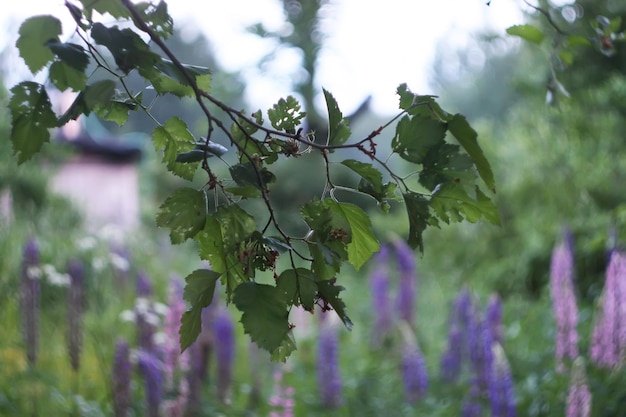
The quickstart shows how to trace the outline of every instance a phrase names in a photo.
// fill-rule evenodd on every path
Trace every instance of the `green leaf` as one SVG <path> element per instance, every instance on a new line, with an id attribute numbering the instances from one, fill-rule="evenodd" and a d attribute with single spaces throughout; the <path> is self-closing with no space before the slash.
<path id="1" fill-rule="evenodd" d="M 161 0 L 156 6 L 153 2 L 142 2 L 134 5 L 141 16 L 144 23 L 153 31 L 163 39 L 167 39 L 173 32 L 173 19 L 168 13 L 167 5 L 165 1 Z"/>
<path id="2" fill-rule="evenodd" d="M 86 70 L 89 63 L 89 57 L 84 48 L 80 45 L 72 43 L 65 43 L 61 42 L 56 39 L 52 39 L 45 43 L 50 49 L 60 60 L 78 71 L 83 72 Z"/>
<path id="3" fill-rule="evenodd" d="M 566 43 L 568 47 L 589 46 L 593 45 L 592 44 L 586 37 L 575 35 L 571 35 L 566 38 Z"/>
<path id="4" fill-rule="evenodd" d="M 271 361 L 276 362 L 285 362 L 292 352 L 297 349 L 295 339 L 292 331 L 290 330 L 280 346 L 271 353 L 270 357 Z"/>
<path id="5" fill-rule="evenodd" d="M 236 196 L 244 198 L 256 198 L 261 197 L 262 194 L 260 188 L 250 185 L 234 187 L 226 187 L 224 190 Z"/>
<path id="6" fill-rule="evenodd" d="M 327 303 L 333 308 L 348 330 L 351 330 L 353 326 L 352 320 L 348 317 L 345 304 L 341 298 L 339 298 L 339 293 L 344 290 L 344 287 L 335 285 L 335 280 L 317 281 L 318 289 L 318 297 Z"/>
<path id="7" fill-rule="evenodd" d="M 288 336 L 290 329 L 288 318 L 288 307 L 277 288 L 272 286 L 253 282 L 247 282 L 239 285 L 234 292 L 233 302 L 243 314 L 241 320 L 244 330 L 259 347 L 267 350 L 271 353 L 280 348 Z"/>
<path id="8" fill-rule="evenodd" d="M 510 27 L 506 29 L 507 34 L 520 37 L 525 40 L 538 44 L 542 42 L 545 36 L 542 30 L 533 25 L 527 24 L 521 25 L 515 25 Z"/>
<path id="9" fill-rule="evenodd" d="M 345 160 L 341 163 L 361 176 L 361 180 L 357 187 L 358 191 L 369 195 L 376 199 L 383 212 L 388 212 L 390 206 L 386 200 L 390 199 L 401 201 L 399 197 L 395 193 L 397 186 L 395 182 L 382 183 L 382 175 L 380 171 L 374 168 L 372 164 L 362 162 L 354 160 Z"/>
<path id="10" fill-rule="evenodd" d="M 371 184 L 373 188 L 377 191 L 382 192 L 383 187 L 382 180 L 382 174 L 378 169 L 374 168 L 372 164 L 366 163 L 351 159 L 340 162 L 345 166 L 349 168 L 353 171 L 359 175 L 365 180 Z"/>
<path id="11" fill-rule="evenodd" d="M 170 229 L 170 239 L 173 244 L 183 243 L 186 239 L 193 238 L 200 231 L 204 228 L 206 217 L 206 205 L 204 193 L 200 191 L 190 188 L 180 188 L 170 195 L 160 207 L 156 218 L 157 226 Z"/>
<path id="12" fill-rule="evenodd" d="M 423 253 L 423 233 L 428 226 L 430 217 L 429 200 L 424 196 L 420 194 L 412 192 L 408 192 L 403 194 L 409 222 L 409 235 L 407 240 L 409 245 L 412 249 L 418 249 Z"/>
<path id="13" fill-rule="evenodd" d="M 201 137 L 202 141 L 196 143 L 196 148 L 204 151 L 205 149 L 210 154 L 218 156 L 222 156 L 228 152 L 228 148 L 227 148 L 220 144 L 209 140 L 207 143 L 206 138 Z"/>
<path id="14" fill-rule="evenodd" d="M 88 109 L 93 110 L 100 107 L 107 107 L 115 93 L 115 82 L 112 80 L 102 80 L 94 83 L 94 84 L 87 86 L 84 95 L 84 100 Z"/>
<path id="15" fill-rule="evenodd" d="M 231 166 L 229 170 L 233 180 L 240 186 L 254 186 L 260 190 L 267 189 L 267 184 L 275 181 L 275 176 L 266 168 L 257 168 L 251 163 L 242 163 L 232 166 Z"/>
<path id="16" fill-rule="evenodd" d="M 436 96 L 428 95 L 418 95 L 411 92 L 408 88 L 407 84 L 403 83 L 398 86 L 397 93 L 400 97 L 399 108 L 405 110 L 409 115 L 414 116 L 419 115 L 430 118 L 447 120 L 449 114 L 441 108 L 435 100 Z"/>
<path id="17" fill-rule="evenodd" d="M 333 95 L 325 89 L 323 89 L 324 96 L 326 101 L 329 117 L 329 128 L 328 145 L 333 146 L 338 146 L 342 145 L 347 141 L 351 134 L 351 131 L 348 125 L 348 119 L 344 118 Z"/>
<path id="18" fill-rule="evenodd" d="M 192 305 L 183 315 L 179 332 L 180 336 L 180 343 L 181 351 L 183 351 L 193 343 L 197 338 L 202 328 L 202 322 L 201 320 L 202 310 L 210 305 L 213 299 L 215 290 L 216 283 L 220 276 L 220 274 L 207 269 L 200 269 L 194 271 L 185 278 L 186 283 L 183 294 L 183 298 Z"/>
<path id="19" fill-rule="evenodd" d="M 174 63 L 166 59 L 162 59 L 154 65 L 160 74 L 156 74 L 150 77 L 150 78 L 157 93 L 162 94 L 170 93 L 180 97 L 187 96 L 192 98 L 195 94 L 190 82 L 184 74 L 178 68 Z M 201 90 L 208 91 L 210 86 L 210 79 L 211 70 L 205 67 L 183 64 L 185 71 L 192 79 Z"/>
<path id="20" fill-rule="evenodd" d="M 19 164 L 24 162 L 41 149 L 44 143 L 48 142 L 50 137 L 49 129 L 57 126 L 58 122 L 47 93 L 43 85 L 33 82 L 22 82 L 11 89 L 12 96 L 8 106 L 11 112 L 12 120 L 11 138 L 13 149 Z"/>
<path id="21" fill-rule="evenodd" d="M 114 98 L 108 102 L 108 104 L 104 106 L 98 106 L 96 109 L 96 114 L 104 120 L 115 122 L 120 126 L 125 124 L 129 116 L 129 111 L 137 108 L 137 104 L 129 99 L 122 100 Z"/>
<path id="22" fill-rule="evenodd" d="M 296 127 L 300 125 L 302 119 L 306 116 L 306 112 L 301 112 L 301 107 L 298 101 L 292 96 L 288 96 L 287 99 L 281 98 L 272 108 L 268 110 L 268 117 L 273 127 L 278 130 L 282 130 L 289 134 L 296 134 Z"/>
<path id="23" fill-rule="evenodd" d="M 85 15 L 90 19 L 92 11 L 96 11 L 102 14 L 108 13 L 117 19 L 126 18 L 130 17 L 130 12 L 123 5 L 121 1 L 117 0 L 80 0 L 83 5 Z"/>
<path id="24" fill-rule="evenodd" d="M 162 59 L 160 56 L 150 50 L 148 45 L 144 42 L 140 36 L 130 29 L 124 29 L 120 30 L 117 26 L 107 27 L 100 23 L 94 23 L 91 31 L 91 35 L 95 42 L 106 47 L 111 53 L 118 67 L 123 71 L 127 73 L 136 68 L 142 77 L 152 80 L 159 75 L 155 67 Z"/>
<path id="25" fill-rule="evenodd" d="M 192 180 L 198 167 L 198 163 L 181 163 L 176 161 L 180 154 L 190 151 L 195 148 L 196 144 L 195 139 L 189 131 L 184 121 L 176 116 L 166 121 L 165 125 L 155 128 L 152 136 L 156 151 L 163 151 L 163 157 L 162 161 L 166 164 L 168 170 L 174 174 L 180 177 L 188 180 Z"/>
<path id="26" fill-rule="evenodd" d="M 52 40 L 58 40 L 58 36 L 62 34 L 62 28 L 60 20 L 50 15 L 40 15 L 31 17 L 25 20 L 21 25 L 19 29 L 19 37 L 16 44 L 21 56 L 33 74 L 45 67 L 48 63 L 54 59 L 54 55 L 50 49 L 45 45 Z"/>
<path id="27" fill-rule="evenodd" d="M 471 158 L 472 158 L 480 176 L 491 191 L 495 192 L 495 179 L 490 165 L 478 143 L 476 131 L 471 127 L 464 116 L 456 113 L 448 123 L 448 128 Z"/>
<path id="28" fill-rule="evenodd" d="M 444 143 L 447 128 L 445 124 L 432 118 L 420 115 L 410 117 L 405 115 L 396 126 L 396 133 L 392 141 L 392 149 L 401 157 L 409 162 L 418 163 L 422 163 L 430 150 Z"/>
<path id="29" fill-rule="evenodd" d="M 371 229 L 371 222 L 367 214 L 359 207 L 355 205 L 347 203 L 338 203 L 332 200 L 328 200 L 328 204 L 332 211 L 344 218 L 349 223 L 351 234 L 351 239 L 347 246 L 348 254 L 348 261 L 353 265 L 356 270 L 360 269 L 372 255 L 380 250 L 380 246 Z"/>
<path id="30" fill-rule="evenodd" d="M 315 276 L 310 270 L 303 268 L 296 269 L 290 269 L 285 271 L 278 277 L 276 286 L 283 300 L 289 305 L 302 305 L 305 310 L 313 310 L 318 289 Z"/>
<path id="31" fill-rule="evenodd" d="M 49 77 L 51 82 L 61 91 L 71 88 L 74 91 L 82 91 L 86 86 L 87 77 L 85 73 L 61 61 L 56 61 L 51 64 L 49 71 Z"/>
<path id="32" fill-rule="evenodd" d="M 465 220 L 473 223 L 483 218 L 495 224 L 499 224 L 499 214 L 493 202 L 482 193 L 477 186 L 475 190 L 477 198 L 473 198 L 457 184 L 453 183 L 449 183 L 441 186 L 433 192 L 430 204 L 438 218 L 447 223 L 451 221 L 459 222 Z"/>

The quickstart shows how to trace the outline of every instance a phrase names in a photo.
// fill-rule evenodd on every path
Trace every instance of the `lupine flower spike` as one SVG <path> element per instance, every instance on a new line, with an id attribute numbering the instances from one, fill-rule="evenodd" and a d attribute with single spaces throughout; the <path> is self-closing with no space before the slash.
<path id="1" fill-rule="evenodd" d="M 146 408 L 147 410 L 146 417 L 159 417 L 160 411 L 160 407 L 163 396 L 163 374 L 162 363 L 154 353 L 148 351 L 140 350 L 137 353 L 137 361 L 139 369 L 144 379 L 145 394 Z"/>
<path id="2" fill-rule="evenodd" d="M 391 330 L 393 315 L 389 294 L 390 279 L 387 264 L 390 252 L 388 246 L 382 246 L 380 251 L 375 257 L 373 262 L 375 266 L 370 278 L 370 286 L 372 294 L 372 310 L 374 313 L 374 321 L 372 341 L 374 346 L 379 346 L 388 335 Z"/>
<path id="3" fill-rule="evenodd" d="M 128 343 L 124 339 L 119 339 L 116 344 L 115 352 L 113 362 L 112 378 L 113 380 L 113 399 L 114 417 L 127 417 L 129 412 L 131 399 L 131 374 L 132 368 L 130 360 L 130 351 Z"/>
<path id="4" fill-rule="evenodd" d="M 40 298 L 40 286 L 41 270 L 39 267 L 39 247 L 34 239 L 30 238 L 26 243 L 24 248 L 21 272 L 21 282 L 20 297 L 23 322 L 23 330 L 28 364 L 31 368 L 36 365 L 38 353 L 38 329 Z"/>
<path id="5" fill-rule="evenodd" d="M 322 405 L 328 408 L 334 408 L 339 406 L 342 402 L 342 387 L 339 366 L 338 334 L 334 325 L 328 320 L 321 320 L 318 344 L 317 369 L 318 385 Z"/>
<path id="6" fill-rule="evenodd" d="M 425 396 L 428 388 L 428 376 L 424 358 L 416 340 L 415 334 L 408 323 L 400 323 L 400 328 L 402 335 L 403 342 L 402 346 L 401 365 L 401 369 L 405 390 L 406 399 L 410 404 Z"/>
<path id="7" fill-rule="evenodd" d="M 85 294 L 84 293 L 84 268 L 82 263 L 77 260 L 71 260 L 68 266 L 68 273 L 70 277 L 69 299 L 68 308 L 68 350 L 71 366 L 75 372 L 79 370 L 80 366 L 80 357 L 82 346 L 82 320 Z"/>
<path id="8" fill-rule="evenodd" d="M 557 372 L 565 372 L 564 360 L 569 360 L 573 361 L 578 355 L 578 335 L 577 331 L 578 317 L 578 311 L 574 289 L 573 278 L 573 262 L 572 245 L 564 241 L 555 248 L 552 255 L 550 274 L 550 291 L 557 327 L 556 339 L 555 343 L 556 347 Z"/>
<path id="9" fill-rule="evenodd" d="M 294 410 L 295 402 L 293 398 L 295 391 L 294 387 L 290 386 L 285 386 L 283 381 L 284 369 L 278 369 L 273 373 L 274 381 L 273 395 L 269 399 L 269 405 L 273 407 L 274 410 L 269 413 L 269 417 L 294 417 Z"/>
<path id="10" fill-rule="evenodd" d="M 605 287 L 602 294 L 600 316 L 596 321 L 592 334 L 590 356 L 593 363 L 601 367 L 610 368 L 615 368 L 623 364 L 626 354 L 626 307 L 626 262 L 626 254 L 618 251 L 613 251 L 609 265 L 607 269 Z"/>
<path id="11" fill-rule="evenodd" d="M 220 401 L 227 404 L 232 382 L 232 370 L 235 354 L 234 325 L 231 317 L 228 311 L 225 307 L 221 307 L 216 313 L 213 323 L 213 330 L 215 338 L 215 346 L 217 373 L 217 394 Z"/>
<path id="12" fill-rule="evenodd" d="M 471 295 L 468 289 L 464 288 L 457 297 L 454 302 L 449 321 L 448 346 L 446 351 L 443 355 L 441 361 L 441 376 L 444 381 L 449 382 L 456 381 L 460 375 L 463 361 L 468 356 L 468 326 L 472 313 L 472 300 Z"/>
<path id="13" fill-rule="evenodd" d="M 577 358 L 573 364 L 571 380 L 566 401 L 566 417 L 589 417 L 591 414 L 591 394 L 588 387 L 585 371 L 584 362 L 582 358 Z"/>
<path id="14" fill-rule="evenodd" d="M 416 290 L 416 282 L 417 280 L 415 255 L 411 248 L 406 243 L 404 240 L 397 240 L 394 245 L 399 273 L 399 283 L 396 302 L 396 306 L 399 317 L 411 325 L 414 324 Z"/>
<path id="15" fill-rule="evenodd" d="M 491 417 L 516 417 L 514 387 L 509 364 L 501 345 L 495 343 L 493 346 L 493 355 L 494 359 L 492 373 L 489 385 L 489 398 L 492 412 Z"/>

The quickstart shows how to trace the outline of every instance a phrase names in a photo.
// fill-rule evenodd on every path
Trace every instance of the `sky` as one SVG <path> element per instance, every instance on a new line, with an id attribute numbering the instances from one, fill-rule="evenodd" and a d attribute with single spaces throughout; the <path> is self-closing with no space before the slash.
<path id="1" fill-rule="evenodd" d="M 391 114 L 397 109 L 396 87 L 405 81 L 414 92 L 422 94 L 438 94 L 429 85 L 430 69 L 438 47 L 442 47 L 441 39 L 445 37 L 446 45 L 461 48 L 468 47 L 471 34 L 479 30 L 487 30 L 503 34 L 507 26 L 522 23 L 519 0 L 493 0 L 489 7 L 484 0 L 390 0 L 380 1 L 348 0 L 331 0 L 324 13 L 325 46 L 320 54 L 318 83 L 332 93 L 346 115 L 368 96 L 372 96 L 372 109 L 380 113 Z M 298 67 L 299 57 L 292 51 L 282 50 L 275 60 L 262 71 L 257 66 L 258 61 L 276 46 L 271 42 L 245 32 L 245 28 L 261 21 L 268 30 L 280 30 L 284 27 L 282 9 L 278 0 L 205 0 L 201 2 L 190 0 L 169 0 L 168 5 L 177 29 L 183 33 L 196 24 L 212 42 L 217 59 L 225 70 L 240 71 L 248 83 L 246 98 L 254 108 L 267 108 L 279 99 L 291 93 L 290 82 Z M 38 14 L 49 14 L 68 17 L 64 22 L 64 34 L 69 34 L 73 27 L 62 0 L 23 0 L 5 2 L 0 22 L 6 30 L 0 34 L 0 47 L 14 44 L 19 23 L 27 17 Z M 23 65 L 16 63 L 13 73 L 16 77 L 24 77 Z M 8 78 L 7 82 L 11 85 L 21 80 Z M 480 51 L 476 51 L 480 61 Z"/>

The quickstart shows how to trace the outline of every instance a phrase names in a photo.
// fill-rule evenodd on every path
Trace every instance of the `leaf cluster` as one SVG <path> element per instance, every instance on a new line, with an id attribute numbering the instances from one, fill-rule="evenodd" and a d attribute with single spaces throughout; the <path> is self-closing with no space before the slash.
<path id="1" fill-rule="evenodd" d="M 36 16 L 23 22 L 17 47 L 32 72 L 47 68 L 50 83 L 60 90 L 73 90 L 79 94 L 65 114 L 55 115 L 44 85 L 25 81 L 11 89 L 12 143 L 18 162 L 26 161 L 50 139 L 49 130 L 93 111 L 102 118 L 124 124 L 130 111 L 143 111 L 154 120 L 153 143 L 169 172 L 191 182 L 201 171 L 206 181 L 200 188 L 180 187 L 162 203 L 156 218 L 157 225 L 168 230 L 173 245 L 192 239 L 197 245 L 199 258 L 209 261 L 212 270 L 197 270 L 187 276 L 184 295 L 190 307 L 182 319 L 181 348 L 185 349 L 197 338 L 201 325 L 201 311 L 211 303 L 218 280 L 225 291 L 227 300 L 238 307 L 245 332 L 278 360 L 283 360 L 296 348 L 289 321 L 289 311 L 296 305 L 312 312 L 317 305 L 323 310 L 335 310 L 348 329 L 352 325 L 340 296 L 343 289 L 336 280 L 346 262 L 358 271 L 380 247 L 364 208 L 338 199 L 337 189 L 369 196 L 386 213 L 393 202 L 403 200 L 410 223 L 408 242 L 415 249 L 423 250 L 422 234 L 427 227 L 466 220 L 498 222 L 498 214 L 489 195 L 495 191 L 494 175 L 477 141 L 477 135 L 462 115 L 444 112 L 433 97 L 413 94 L 404 84 L 398 88 L 399 115 L 361 140 L 352 139 L 349 125 L 332 94 L 324 89 L 328 115 L 328 137 L 317 138 L 303 126 L 306 114 L 294 97 L 281 98 L 270 109 L 249 114 L 226 105 L 209 92 L 210 69 L 182 63 L 162 41 L 172 34 L 173 24 L 165 3 L 133 3 L 128 0 L 66 3 L 76 23 L 76 35 L 82 44 L 62 41 L 60 21 L 54 16 Z M 281 186 L 281 180 L 271 170 L 278 161 L 297 158 L 311 152 L 324 161 L 324 171 L 325 185 L 320 197 L 314 197 L 297 209 L 307 230 L 303 236 L 286 230 L 274 208 L 271 191 Z M 194 98 L 208 121 L 207 136 L 195 137 L 180 116 L 164 121 L 155 120 L 143 98 L 146 89 L 153 89 L 159 95 Z M 334 184 L 334 166 L 346 167 L 358 177 L 358 185 Z M 383 157 L 378 154 L 376 139 L 395 125 L 391 154 Z M 144 90 L 130 91 L 125 77 L 134 71 L 146 81 Z M 399 175 L 389 161 L 393 157 L 405 160 L 414 172 L 406 176 Z M 351 150 L 361 158 L 332 160 L 344 150 Z M 96 18 L 111 15 L 117 21 L 106 25 Z M 216 173 L 215 164 L 226 164 L 227 174 Z M 263 210 L 248 211 L 250 201 L 259 203 Z M 228 144 L 215 141 L 217 131 L 227 138 Z"/>

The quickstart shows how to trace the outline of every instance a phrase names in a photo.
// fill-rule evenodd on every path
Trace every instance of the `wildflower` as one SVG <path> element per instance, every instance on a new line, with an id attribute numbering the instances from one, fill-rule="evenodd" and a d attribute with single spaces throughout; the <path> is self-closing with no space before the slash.
<path id="1" fill-rule="evenodd" d="M 617 367 L 625 360 L 626 351 L 626 254 L 614 250 L 607 269 L 605 286 L 602 297 L 600 316 L 596 321 L 592 334 L 590 353 L 591 360 L 598 366 L 609 368 Z"/>
<path id="2" fill-rule="evenodd" d="M 480 313 L 476 310 L 469 321 L 467 332 L 470 364 L 475 376 L 475 381 L 478 385 L 479 390 L 484 393 L 488 390 L 493 364 L 493 351 L 492 353 L 493 339 L 490 329 L 486 321 L 482 318 Z"/>
<path id="3" fill-rule="evenodd" d="M 141 348 L 147 351 L 154 351 L 154 333 L 159 323 L 159 319 L 154 312 L 150 298 L 152 297 L 152 285 L 148 277 L 143 273 L 139 273 L 137 277 L 136 288 L 136 292 L 137 296 L 135 308 L 135 318 L 138 334 L 138 343 Z"/>
<path id="4" fill-rule="evenodd" d="M 446 351 L 442 357 L 441 364 L 441 376 L 444 381 L 449 382 L 455 381 L 460 375 L 463 360 L 468 354 L 467 338 L 468 326 L 472 313 L 472 304 L 471 295 L 468 289 L 464 288 L 455 300 L 449 321 L 448 346 Z"/>
<path id="5" fill-rule="evenodd" d="M 577 331 L 578 317 L 578 308 L 577 308 L 573 282 L 573 258 L 571 246 L 562 241 L 554 250 L 552 255 L 550 277 L 550 291 L 557 327 L 556 342 L 556 351 L 557 371 L 562 373 L 565 369 L 562 361 L 566 359 L 574 360 L 578 355 L 578 335 Z"/>
<path id="6" fill-rule="evenodd" d="M 401 361 L 401 368 L 407 401 L 413 403 L 425 395 L 428 387 L 428 377 L 424 358 L 415 339 L 414 331 L 406 324 L 400 327 L 403 337 L 403 343 Z"/>
<path id="7" fill-rule="evenodd" d="M 269 405 L 275 408 L 270 412 L 269 417 L 294 417 L 294 410 L 295 402 L 293 398 L 295 391 L 294 387 L 290 386 L 283 386 L 283 377 L 284 373 L 283 369 L 275 371 L 273 375 L 274 381 L 273 395 L 269 399 Z"/>
<path id="8" fill-rule="evenodd" d="M 217 390 L 218 398 L 223 402 L 227 402 L 228 395 L 232 382 L 232 367 L 235 354 L 234 337 L 234 325 L 226 307 L 222 307 L 216 313 L 213 323 L 213 329 L 215 340 L 215 350 L 217 362 Z"/>
<path id="9" fill-rule="evenodd" d="M 26 243 L 24 247 L 21 274 L 21 282 L 20 297 L 23 322 L 23 329 L 26 348 L 27 359 L 29 366 L 33 366 L 37 363 L 38 349 L 38 327 L 40 300 L 40 283 L 41 271 L 39 268 L 39 249 L 36 241 L 31 237 Z"/>
<path id="10" fill-rule="evenodd" d="M 416 289 L 416 268 L 415 255 L 409 246 L 403 240 L 399 240 L 394 243 L 397 257 L 397 263 L 399 271 L 399 283 L 396 304 L 399 317 L 403 320 L 412 325 L 414 320 Z"/>
<path id="11" fill-rule="evenodd" d="M 461 417 L 482 417 L 482 407 L 479 400 L 479 390 L 477 386 L 473 385 L 469 393 L 462 406 L 461 413 Z"/>
<path id="12" fill-rule="evenodd" d="M 162 364 L 160 360 L 151 352 L 143 350 L 139 350 L 137 353 L 137 361 L 139 369 L 144 378 L 145 390 L 145 395 L 148 417 L 158 417 L 161 401 L 163 397 L 163 387 Z"/>
<path id="13" fill-rule="evenodd" d="M 339 368 L 338 341 L 337 331 L 333 325 L 326 320 L 321 324 L 318 342 L 317 369 L 318 387 L 320 392 L 321 402 L 325 407 L 331 408 L 338 407 L 342 401 L 342 389 Z"/>
<path id="14" fill-rule="evenodd" d="M 495 294 L 490 297 L 486 309 L 485 317 L 493 338 L 493 342 L 502 345 L 503 341 L 502 318 L 502 306 L 500 298 Z"/>
<path id="15" fill-rule="evenodd" d="M 119 339 L 116 343 L 115 352 L 113 362 L 113 370 L 112 374 L 113 382 L 113 404 L 115 417 L 126 417 L 128 414 L 131 398 L 130 386 L 131 380 L 131 369 L 129 345 L 124 339 Z"/>
<path id="16" fill-rule="evenodd" d="M 493 345 L 493 367 L 489 384 L 489 400 L 491 405 L 492 417 L 515 417 L 516 413 L 515 408 L 515 398 L 513 382 L 511 375 L 510 367 L 503 350 L 501 346 L 497 343 Z"/>
<path id="17" fill-rule="evenodd" d="M 84 268 L 81 262 L 77 260 L 71 260 L 68 266 L 68 271 L 70 278 L 69 300 L 68 311 L 68 351 L 72 368 L 75 372 L 80 368 L 80 355 L 82 347 L 82 319 L 85 295 L 84 292 Z"/>
<path id="18" fill-rule="evenodd" d="M 578 358 L 574 362 L 571 379 L 566 402 L 566 417 L 589 417 L 591 414 L 591 394 L 588 387 L 584 366 L 584 362 L 582 358 Z"/>
<path id="19" fill-rule="evenodd" d="M 370 286 L 372 294 L 372 309 L 375 315 L 375 322 L 373 328 L 373 341 L 374 345 L 378 345 L 383 341 L 390 331 L 392 326 L 392 311 L 389 296 L 389 277 L 387 267 L 387 262 L 389 255 L 389 248 L 386 246 L 382 246 L 380 251 L 375 257 L 375 268 L 370 278 Z"/>

